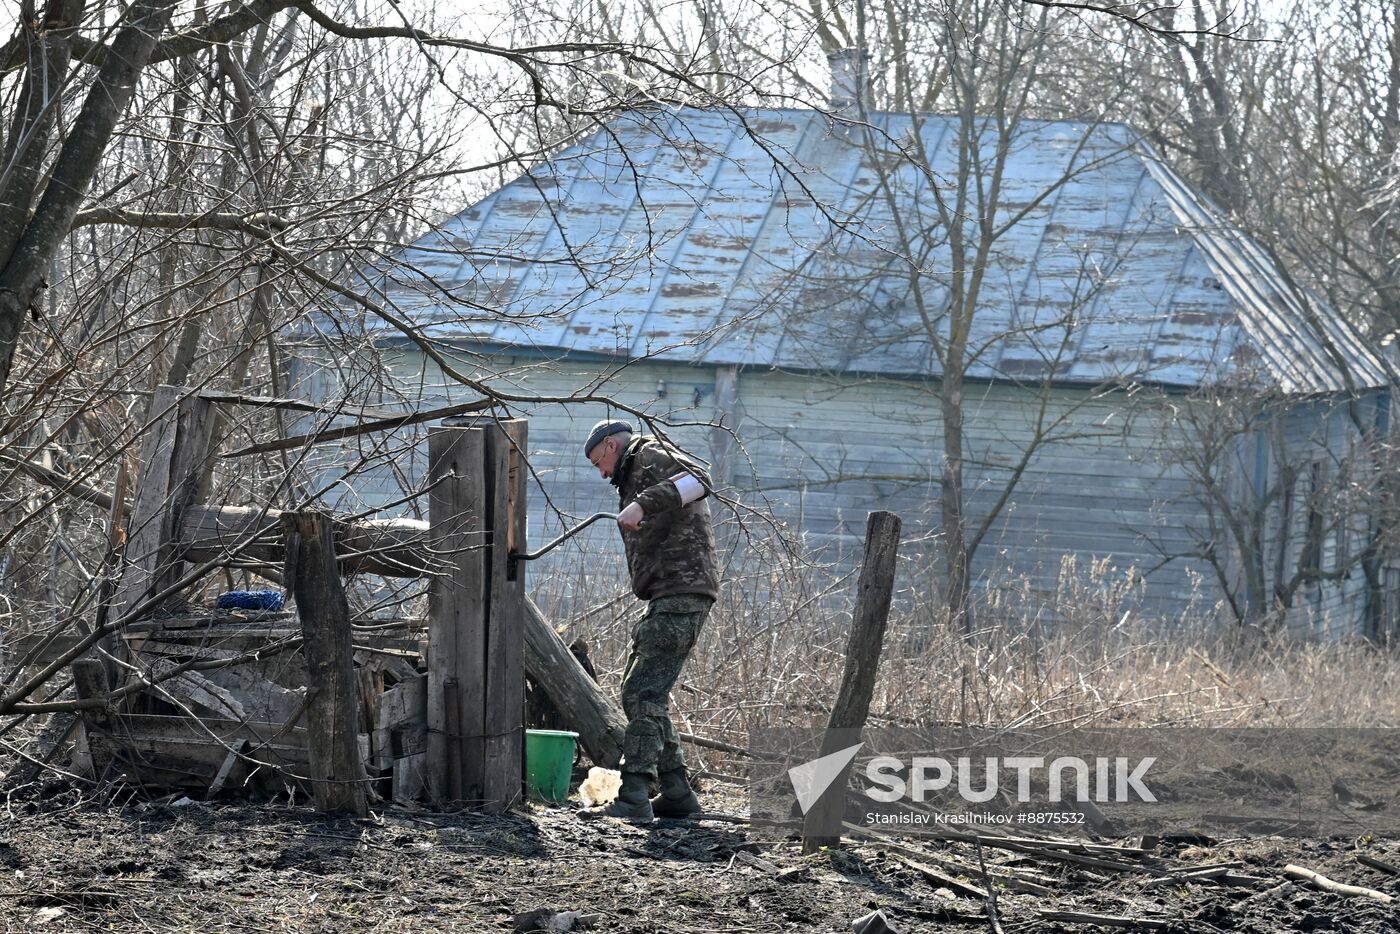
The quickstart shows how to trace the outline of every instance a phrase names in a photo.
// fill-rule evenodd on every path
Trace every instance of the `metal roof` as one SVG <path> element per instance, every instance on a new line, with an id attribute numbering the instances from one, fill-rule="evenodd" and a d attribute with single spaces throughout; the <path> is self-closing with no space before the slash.
<path id="1" fill-rule="evenodd" d="M 433 338 L 537 351 L 937 378 L 953 267 L 949 236 L 952 223 L 976 241 L 979 209 L 952 212 L 958 166 L 958 117 L 874 114 L 869 128 L 836 124 L 818 112 L 783 109 L 733 111 L 681 109 L 634 112 L 569 147 L 449 220 L 370 274 L 381 298 Z M 1298 291 L 1252 239 L 1215 219 L 1212 209 L 1122 124 L 1024 122 L 1011 139 L 991 224 L 1001 226 L 978 269 L 983 283 L 968 342 L 969 377 L 1093 384 L 1116 379 L 1190 387 L 1243 374 L 1289 392 L 1325 392 L 1387 384 L 1387 364 L 1341 316 Z M 985 131 L 978 155 L 989 166 L 1000 138 Z M 925 169 L 896 151 L 926 150 Z"/>

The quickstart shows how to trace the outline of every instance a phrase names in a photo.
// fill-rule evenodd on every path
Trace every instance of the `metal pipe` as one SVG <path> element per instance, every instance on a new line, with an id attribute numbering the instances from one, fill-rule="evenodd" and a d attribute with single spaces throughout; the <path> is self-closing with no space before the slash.
<path id="1" fill-rule="evenodd" d="M 601 512 L 593 515 L 577 525 L 568 529 L 559 536 L 539 549 L 532 552 L 514 552 L 509 555 L 511 560 L 534 560 L 548 553 L 592 524 L 603 519 L 610 519 L 616 521 L 619 515 L 615 513 Z"/>

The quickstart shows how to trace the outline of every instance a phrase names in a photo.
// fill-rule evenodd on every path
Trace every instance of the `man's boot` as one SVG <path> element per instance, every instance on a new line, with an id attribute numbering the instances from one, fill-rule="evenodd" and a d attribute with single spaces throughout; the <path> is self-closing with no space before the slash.
<path id="1" fill-rule="evenodd" d="M 603 807 L 587 809 L 579 813 L 585 818 L 606 817 L 618 818 L 637 823 L 651 823 L 654 818 L 652 806 L 649 796 L 649 777 L 639 773 L 622 772 L 621 777 L 621 787 L 617 796 L 613 802 Z"/>
<path id="2" fill-rule="evenodd" d="M 659 818 L 671 818 L 676 819 L 689 817 L 702 811 L 699 800 L 690 785 L 686 768 L 682 767 L 659 774 L 661 793 L 650 801 L 653 814 Z"/>

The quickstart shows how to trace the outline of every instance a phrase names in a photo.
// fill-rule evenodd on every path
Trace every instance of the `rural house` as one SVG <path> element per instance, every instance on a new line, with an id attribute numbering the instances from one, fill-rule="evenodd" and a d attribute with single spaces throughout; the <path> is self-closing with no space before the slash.
<path id="1" fill-rule="evenodd" d="M 968 529 L 984 528 L 972 563 L 980 600 L 1013 589 L 1026 601 L 1049 600 L 1069 575 L 1139 576 L 1133 607 L 1153 619 L 1256 613 L 1286 591 L 1290 627 L 1333 637 L 1375 627 L 1395 582 L 1366 550 L 1381 521 L 1357 471 L 1374 470 L 1362 440 L 1389 429 L 1388 365 L 1342 317 L 1302 295 L 1256 244 L 1224 223 L 1124 124 L 1026 121 L 1000 134 L 952 117 L 876 113 L 852 122 L 804 109 L 635 111 L 586 136 L 441 224 L 365 279 L 365 290 L 398 324 L 354 306 L 303 331 L 296 374 L 302 394 L 428 406 L 479 395 L 444 371 L 444 365 L 517 400 L 604 396 L 664 419 L 674 440 L 707 459 L 757 536 L 775 524 L 810 554 L 842 563 L 857 555 L 868 509 L 896 509 L 905 519 L 906 554 L 938 554 L 945 410 L 939 391 L 950 342 L 949 303 L 975 270 L 979 290 L 962 339 L 963 483 Z M 589 424 L 616 411 L 601 403 L 507 402 L 530 420 L 533 542 L 616 502 L 578 450 Z M 422 451 L 378 462 L 373 436 L 319 456 L 365 463 L 348 495 L 372 505 L 397 501 L 422 476 Z M 947 212 L 969 153 L 1001 168 L 996 187 L 975 184 L 961 214 Z M 588 532 L 596 550 L 563 549 L 555 560 L 614 562 L 612 533 L 598 525 Z M 1212 425 L 1200 413 L 1230 412 Z"/>

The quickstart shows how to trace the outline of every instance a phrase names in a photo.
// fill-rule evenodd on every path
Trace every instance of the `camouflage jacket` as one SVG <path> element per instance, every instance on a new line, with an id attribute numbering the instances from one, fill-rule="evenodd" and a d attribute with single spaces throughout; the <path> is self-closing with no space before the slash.
<path id="1" fill-rule="evenodd" d="M 640 527 L 636 532 L 621 531 L 634 593 L 644 601 L 681 594 L 701 594 L 718 599 L 719 575 L 708 495 L 682 508 L 680 494 L 669 478 L 685 470 L 696 476 L 709 492 L 711 480 L 701 467 L 651 436 L 635 436 L 620 457 L 611 481 L 619 490 L 619 510 L 637 501 L 645 513 Z"/>

